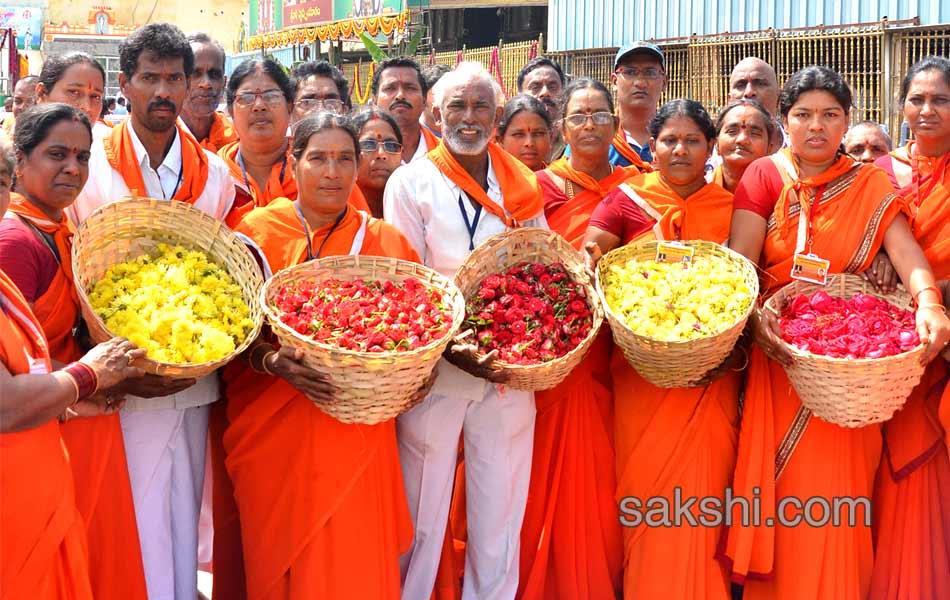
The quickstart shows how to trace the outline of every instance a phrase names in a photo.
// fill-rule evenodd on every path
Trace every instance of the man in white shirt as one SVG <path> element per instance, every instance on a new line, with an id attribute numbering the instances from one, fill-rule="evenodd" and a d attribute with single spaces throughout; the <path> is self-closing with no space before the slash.
<path id="1" fill-rule="evenodd" d="M 478 361 L 471 344 L 455 343 L 447 351 L 430 395 L 420 404 L 397 418 L 397 434 L 407 496 L 416 532 L 411 548 L 401 560 L 404 600 L 428 598 L 433 588 L 446 528 L 460 433 L 464 436 L 466 463 L 466 496 L 468 532 L 463 600 L 512 599 L 517 591 L 520 535 L 530 474 L 535 412 L 533 393 L 501 387 L 506 377 L 494 365 L 494 353 Z M 451 278 L 475 246 L 519 221 L 526 226 L 546 227 L 540 193 L 534 174 L 489 140 L 501 114 L 493 79 L 478 63 L 463 63 L 440 79 L 435 88 L 435 112 L 445 143 L 430 154 L 396 170 L 385 187 L 384 217 L 406 236 L 426 265 Z"/>
<path id="2" fill-rule="evenodd" d="M 415 60 L 405 57 L 387 59 L 379 64 L 374 74 L 371 84 L 372 101 L 373 105 L 392 116 L 399 127 L 403 142 L 402 165 L 422 157 L 438 144 L 438 139 L 430 132 L 422 127 L 420 120 L 426 105 L 427 88 L 425 79 L 418 64 Z"/>
<path id="3" fill-rule="evenodd" d="M 110 135 L 93 143 L 87 184 L 68 213 L 74 223 L 81 223 L 94 209 L 132 194 L 184 201 L 223 221 L 233 204 L 234 187 L 226 166 L 219 158 L 203 150 L 178 120 L 194 65 L 194 55 L 187 39 L 176 26 L 155 22 L 136 31 L 120 44 L 120 84 L 123 95 L 132 101 L 132 117 L 115 127 Z M 194 382 L 147 377 L 131 388 L 133 394 L 120 415 L 148 590 L 150 600 L 194 600 L 197 587 L 197 526 L 205 466 L 208 405 L 218 398 L 217 373 Z"/>

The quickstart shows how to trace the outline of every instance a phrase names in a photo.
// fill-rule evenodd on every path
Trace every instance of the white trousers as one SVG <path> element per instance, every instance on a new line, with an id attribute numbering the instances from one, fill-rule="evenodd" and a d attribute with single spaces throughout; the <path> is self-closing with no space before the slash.
<path id="1" fill-rule="evenodd" d="M 484 386 L 484 396 L 476 401 L 432 393 L 420 404 L 397 418 L 397 434 L 408 503 L 415 528 L 412 546 L 400 560 L 403 600 L 427 600 L 432 592 L 440 559 L 452 494 L 460 431 L 464 437 L 468 537 L 466 551 L 463 600 L 511 600 L 515 595 L 518 584 L 520 533 L 524 515 L 530 476 L 535 414 L 534 393 L 508 389 L 503 392 L 491 384 Z"/>
<path id="2" fill-rule="evenodd" d="M 209 406 L 132 411 L 122 411 L 120 415 L 144 567 L 149 600 L 195 600 L 197 587 L 198 520 L 204 479 Z"/>

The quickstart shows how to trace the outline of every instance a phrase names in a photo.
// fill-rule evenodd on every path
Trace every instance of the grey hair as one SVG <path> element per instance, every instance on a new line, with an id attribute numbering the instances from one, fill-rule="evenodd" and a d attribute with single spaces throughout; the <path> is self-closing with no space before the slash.
<path id="1" fill-rule="evenodd" d="M 433 104 L 442 108 L 446 90 L 453 86 L 470 82 L 483 82 L 490 87 L 495 108 L 504 104 L 504 93 L 499 85 L 481 63 L 470 61 L 460 63 L 453 69 L 441 77 L 436 83 L 433 89 Z"/>
<path id="2" fill-rule="evenodd" d="M 849 131 L 854 130 L 860 127 L 877 128 L 883 135 L 886 141 L 888 150 L 893 149 L 893 142 L 885 126 L 873 120 L 865 120 L 852 125 L 849 129 Z"/>

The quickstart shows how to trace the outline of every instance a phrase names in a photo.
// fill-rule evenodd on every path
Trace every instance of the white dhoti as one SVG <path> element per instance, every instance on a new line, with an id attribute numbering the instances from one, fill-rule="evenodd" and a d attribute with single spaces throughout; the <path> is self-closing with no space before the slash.
<path id="1" fill-rule="evenodd" d="M 150 600 L 192 600 L 196 597 L 197 577 L 198 522 L 204 482 L 209 406 L 180 407 L 182 403 L 197 398 L 217 397 L 216 374 L 201 380 L 192 388 L 172 397 L 153 400 L 159 405 L 172 407 L 144 410 L 150 401 L 136 399 L 132 410 L 123 410 L 120 416 L 139 535 L 148 596 Z"/>
<path id="2" fill-rule="evenodd" d="M 463 600 L 509 600 L 514 598 L 518 584 L 520 535 L 529 484 L 534 431 L 535 409 L 533 392 L 507 389 L 500 391 L 495 385 L 465 374 L 443 360 L 439 365 L 439 375 L 432 393 L 419 405 L 397 418 L 397 434 L 407 496 L 415 534 L 410 550 L 401 558 L 402 600 L 427 600 L 431 594 L 438 569 L 451 500 L 460 432 L 464 440 L 468 537 L 466 551 Z"/>

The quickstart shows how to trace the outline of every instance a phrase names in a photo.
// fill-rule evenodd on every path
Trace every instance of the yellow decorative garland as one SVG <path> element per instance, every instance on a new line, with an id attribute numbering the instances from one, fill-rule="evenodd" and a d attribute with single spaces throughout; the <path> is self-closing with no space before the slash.
<path id="1" fill-rule="evenodd" d="M 318 39 L 322 42 L 354 38 L 365 32 L 374 37 L 380 33 L 388 37 L 397 31 L 406 32 L 410 19 L 410 11 L 406 10 L 394 15 L 379 15 L 363 18 L 340 21 L 308 27 L 285 30 L 252 36 L 247 39 L 246 50 L 256 50 L 262 48 L 284 47 L 309 43 L 313 43 Z"/>
<path id="2" fill-rule="evenodd" d="M 369 101 L 371 94 L 371 85 L 375 70 L 375 62 L 371 62 L 369 68 L 369 72 L 367 77 L 365 86 L 361 89 L 360 84 L 360 70 L 362 63 L 361 59 L 356 66 L 354 72 L 354 83 L 353 92 L 355 100 L 361 105 L 365 104 Z"/>

